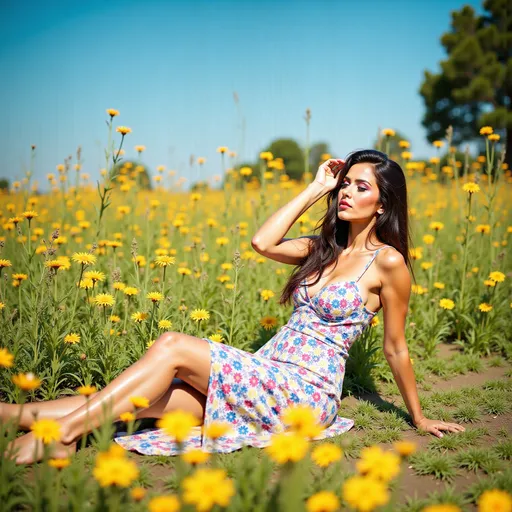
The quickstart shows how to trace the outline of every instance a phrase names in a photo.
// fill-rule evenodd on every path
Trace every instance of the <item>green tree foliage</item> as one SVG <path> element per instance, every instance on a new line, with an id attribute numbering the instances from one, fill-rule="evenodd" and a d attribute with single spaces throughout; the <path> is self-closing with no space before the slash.
<path id="1" fill-rule="evenodd" d="M 479 136 L 479 128 L 486 125 L 491 126 L 506 138 L 507 160 L 510 164 L 512 157 L 512 139 L 510 135 L 512 127 L 512 113 L 510 108 L 512 96 L 512 11 L 510 7 L 510 0 L 485 0 L 483 6 L 486 12 L 481 16 L 476 16 L 474 10 L 469 6 L 465 6 L 459 11 L 452 11 L 451 30 L 441 36 L 441 42 L 449 57 L 440 62 L 441 72 L 436 74 L 429 71 L 424 71 L 424 80 L 420 89 L 426 108 L 423 124 L 427 129 L 429 141 L 443 138 L 449 125 L 454 127 L 454 144 L 472 140 Z"/>
<path id="2" fill-rule="evenodd" d="M 314 144 L 311 146 L 309 155 L 310 171 L 315 177 L 318 166 L 325 160 L 322 157 L 322 155 L 330 153 L 329 147 L 327 143 L 323 142 L 319 142 Z"/>
<path id="3" fill-rule="evenodd" d="M 130 176 L 132 171 L 133 171 L 137 168 L 143 167 L 141 171 L 137 172 L 136 181 L 137 185 L 142 189 L 151 190 L 152 188 L 151 179 L 148 168 L 140 162 L 132 160 L 118 162 L 115 166 L 112 167 L 111 173 L 111 177 L 116 175 L 121 174 L 121 169 L 128 164 L 129 169 L 128 170 L 127 175 Z M 117 183 L 117 180 L 114 180 L 114 183 Z"/>
<path id="4" fill-rule="evenodd" d="M 286 172 L 290 177 L 292 179 L 299 180 L 301 179 L 305 169 L 304 155 L 304 151 L 296 141 L 292 139 L 276 139 L 263 151 L 270 151 L 274 158 L 282 158 L 284 163 Z"/>
<path id="5" fill-rule="evenodd" d="M 8 179 L 6 178 L 0 178 L 0 190 L 8 190 L 10 185 L 10 183 Z"/>

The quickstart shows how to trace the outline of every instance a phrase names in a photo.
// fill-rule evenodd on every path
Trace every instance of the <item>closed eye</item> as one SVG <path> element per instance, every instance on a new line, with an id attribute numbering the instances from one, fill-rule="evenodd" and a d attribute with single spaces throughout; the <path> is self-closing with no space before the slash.
<path id="1" fill-rule="evenodd" d="M 366 191 L 369 190 L 363 187 L 358 186 L 357 189 L 362 192 L 362 191 Z M 349 183 L 346 182 L 342 183 L 340 188 L 344 188 L 345 185 L 349 185 L 347 184 Z"/>

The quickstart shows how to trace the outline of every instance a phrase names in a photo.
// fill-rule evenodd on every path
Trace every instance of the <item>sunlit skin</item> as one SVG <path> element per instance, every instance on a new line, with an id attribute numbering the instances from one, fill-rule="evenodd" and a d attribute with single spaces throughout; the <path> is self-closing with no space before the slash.
<path id="1" fill-rule="evenodd" d="M 124 412 L 133 412 L 133 406 L 129 400 L 130 396 L 144 396 L 150 401 L 150 407 L 138 413 L 137 418 L 147 417 L 158 418 L 165 412 L 180 409 L 193 413 L 202 421 L 211 368 L 211 358 L 208 341 L 178 332 L 168 332 L 160 336 L 141 359 L 134 363 L 103 389 L 90 397 L 86 407 L 84 397 L 79 396 L 44 402 L 24 404 L 20 424 L 21 428 L 28 428 L 33 420 L 32 414 L 38 412 L 38 418 L 53 418 L 61 424 L 62 440 L 54 446 L 53 457 L 65 457 L 75 449 L 76 442 L 85 431 L 87 418 L 89 431 L 103 423 L 103 406 L 112 403 L 112 417 L 117 418 Z M 455 432 L 466 430 L 461 425 L 424 418 L 420 408 L 415 379 L 405 339 L 405 325 L 411 287 L 410 275 L 402 255 L 395 248 L 384 248 L 377 256 L 365 276 L 361 291 L 368 309 L 376 311 L 382 307 L 384 314 L 384 353 L 415 425 L 419 428 L 440 437 L 442 430 Z M 338 193 L 338 203 L 344 199 L 353 207 L 338 210 L 338 217 L 350 222 L 347 248 L 341 253 L 336 274 L 356 275 L 372 253 L 384 243 L 376 239 L 367 240 L 369 232 L 384 207 L 378 202 L 379 194 L 372 165 L 361 163 L 351 167 Z M 31 463 L 41 458 L 43 452 L 41 442 L 36 440 L 31 432 L 13 440 L 15 448 L 20 449 L 15 461 L 19 464 Z M 330 171 L 341 166 L 342 160 L 332 159 L 321 165 L 315 181 L 334 183 L 336 171 Z M 0 420 L 18 416 L 20 406 L 0 403 Z M 312 297 L 326 282 L 337 279 L 326 271 L 321 281 L 308 290 Z M 39 457 L 33 457 L 37 442 Z M 181 379 L 181 384 L 175 382 L 175 378 Z"/>

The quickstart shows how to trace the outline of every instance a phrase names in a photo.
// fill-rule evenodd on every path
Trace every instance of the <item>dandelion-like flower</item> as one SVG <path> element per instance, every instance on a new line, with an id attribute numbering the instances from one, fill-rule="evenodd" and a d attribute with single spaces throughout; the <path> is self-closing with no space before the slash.
<path id="1" fill-rule="evenodd" d="M 76 333 L 68 333 L 64 338 L 64 342 L 70 344 L 75 344 L 79 342 L 80 340 L 80 335 Z"/>
<path id="2" fill-rule="evenodd" d="M 139 471 L 134 461 L 127 459 L 116 450 L 112 450 L 108 452 L 100 452 L 96 459 L 96 464 L 93 470 L 93 475 L 101 487 L 108 487 L 113 486 L 125 488 L 129 487 L 132 483 L 139 475 Z"/>
<path id="3" fill-rule="evenodd" d="M 378 446 L 371 446 L 362 449 L 360 459 L 356 464 L 357 469 L 360 473 L 382 481 L 387 482 L 396 476 L 400 471 L 400 458 L 393 452 L 383 450 Z"/>
<path id="4" fill-rule="evenodd" d="M 317 446 L 312 450 L 311 457 L 314 462 L 319 466 L 324 468 L 335 462 L 339 461 L 343 456 L 343 452 L 341 448 L 333 443 L 327 442 L 321 444 Z"/>
<path id="5" fill-rule="evenodd" d="M 59 441 L 61 438 L 61 426 L 56 420 L 50 419 L 41 419 L 34 422 L 30 427 L 30 428 L 33 433 L 35 438 L 43 441 L 44 444 L 48 444 L 54 441 Z"/>
<path id="6" fill-rule="evenodd" d="M 110 294 L 106 293 L 100 293 L 94 297 L 94 302 L 96 305 L 105 307 L 107 306 L 111 307 L 114 305 L 115 301 L 114 297 Z"/>
<path id="7" fill-rule="evenodd" d="M 224 436 L 232 430 L 232 426 L 225 422 L 215 421 L 203 428 L 203 434 L 207 437 L 215 440 L 220 438 Z"/>
<path id="8" fill-rule="evenodd" d="M 9 368 L 13 366 L 13 362 L 14 356 L 5 348 L 1 348 L 0 351 L 0 367 Z"/>
<path id="9" fill-rule="evenodd" d="M 116 128 L 116 132 L 121 133 L 123 136 L 129 133 L 131 133 L 131 128 L 124 126 L 119 126 Z"/>
<path id="10" fill-rule="evenodd" d="M 164 495 L 160 496 L 156 496 L 151 499 L 148 504 L 148 508 L 149 512 L 178 512 L 181 507 L 179 499 L 176 495 L 169 495 L 167 496 Z"/>
<path id="11" fill-rule="evenodd" d="M 382 135 L 386 136 L 387 137 L 391 137 L 395 136 L 395 130 L 388 128 L 386 128 L 382 130 Z"/>
<path id="12" fill-rule="evenodd" d="M 150 315 L 146 312 L 141 312 L 137 311 L 137 312 L 132 313 L 131 318 L 134 322 L 140 323 L 146 320 L 149 316 Z"/>
<path id="13" fill-rule="evenodd" d="M 55 459 L 53 458 L 48 460 L 48 465 L 59 470 L 61 470 L 69 466 L 71 462 L 70 458 L 61 458 Z"/>
<path id="14" fill-rule="evenodd" d="M 265 452 L 275 461 L 281 464 L 288 462 L 297 462 L 305 457 L 309 449 L 309 441 L 304 437 L 296 432 L 291 431 L 291 432 L 274 433 L 271 438 L 271 444 L 264 448 Z"/>
<path id="15" fill-rule="evenodd" d="M 342 486 L 342 492 L 344 500 L 352 507 L 361 512 L 368 512 L 373 510 L 377 507 L 386 504 L 390 498 L 389 492 L 384 482 L 365 476 L 354 476 L 346 479 Z"/>
<path id="16" fill-rule="evenodd" d="M 494 271 L 489 273 L 489 279 L 490 279 L 496 282 L 503 282 L 505 279 L 505 274 L 499 271 Z"/>
<path id="17" fill-rule="evenodd" d="M 490 312 L 493 308 L 493 306 L 487 303 L 481 303 L 478 307 L 479 310 L 484 313 Z"/>
<path id="18" fill-rule="evenodd" d="M 463 191 L 468 193 L 471 194 L 480 192 L 480 188 L 478 184 L 470 182 L 463 185 Z"/>
<path id="19" fill-rule="evenodd" d="M 129 397 L 130 402 L 137 408 L 148 408 L 150 404 L 148 398 L 140 396 L 133 396 Z"/>
<path id="20" fill-rule="evenodd" d="M 160 267 L 167 267 L 167 266 L 175 263 L 175 257 L 166 255 L 157 256 L 155 260 L 155 265 L 159 266 Z"/>
<path id="21" fill-rule="evenodd" d="M 11 261 L 7 259 L 0 259 L 0 269 L 8 267 L 11 267 L 12 265 Z"/>
<path id="22" fill-rule="evenodd" d="M 25 374 L 21 373 L 12 377 L 12 381 L 16 386 L 25 391 L 28 391 L 36 389 L 40 386 L 42 381 L 30 372 Z"/>
<path id="23" fill-rule="evenodd" d="M 202 464 L 206 462 L 210 457 L 209 453 L 199 449 L 191 449 L 181 455 L 182 459 L 188 463 L 194 465 Z"/>
<path id="24" fill-rule="evenodd" d="M 89 396 L 95 393 L 97 389 L 96 388 L 95 386 L 89 385 L 84 385 L 86 386 L 82 386 L 77 389 L 78 393 L 83 396 Z"/>
<path id="25" fill-rule="evenodd" d="M 106 111 L 111 117 L 112 118 L 119 115 L 119 111 L 115 109 L 107 109 Z"/>
<path id="26" fill-rule="evenodd" d="M 139 502 L 143 500 L 146 495 L 146 490 L 142 487 L 135 487 L 131 489 L 130 494 L 131 497 L 134 501 Z M 150 512 L 160 512 L 160 509 L 153 510 L 150 504 L 149 507 Z M 163 510 L 162 512 L 169 510 L 167 511 L 172 511 L 173 509 L 169 507 L 164 509 Z M 176 510 L 179 510 L 179 506 L 178 504 L 178 509 Z"/>
<path id="27" fill-rule="evenodd" d="M 324 490 L 316 493 L 308 498 L 306 502 L 306 508 L 307 512 L 333 512 L 339 510 L 340 504 L 338 499 L 335 493 L 331 491 Z"/>
<path id="28" fill-rule="evenodd" d="M 21 215 L 26 219 L 30 221 L 32 219 L 38 216 L 38 213 L 32 210 L 30 210 L 23 212 Z"/>
<path id="29" fill-rule="evenodd" d="M 193 427 L 200 425 L 200 421 L 194 414 L 180 410 L 176 410 L 169 413 L 165 413 L 157 422 L 157 427 L 162 428 L 169 435 L 175 438 L 177 442 L 183 442 L 189 435 Z"/>
<path id="30" fill-rule="evenodd" d="M 276 326 L 277 324 L 277 318 L 273 316 L 265 316 L 260 320 L 260 324 L 265 330 L 269 330 Z"/>
<path id="31" fill-rule="evenodd" d="M 83 252 L 75 252 L 71 257 L 73 261 L 81 264 L 85 266 L 88 265 L 92 265 L 96 263 L 96 257 L 94 254 Z"/>
<path id="32" fill-rule="evenodd" d="M 407 457 L 411 455 L 417 451 L 417 444 L 413 442 L 407 441 L 397 441 L 393 443 L 394 450 L 395 449 L 399 455 L 403 457 Z"/>
<path id="33" fill-rule="evenodd" d="M 197 470 L 191 476 L 185 477 L 182 484 L 183 488 L 183 502 L 194 505 L 197 511 L 205 512 L 210 510 L 216 505 L 223 507 L 227 507 L 232 497 L 235 493 L 235 488 L 233 480 L 227 478 L 226 470 L 222 469 L 201 468 Z"/>
<path id="34" fill-rule="evenodd" d="M 207 310 L 203 309 L 194 309 L 190 314 L 191 319 L 197 322 L 200 321 L 207 320 L 211 317 L 210 316 Z"/>
<path id="35" fill-rule="evenodd" d="M 453 300 L 445 298 L 441 299 L 440 298 L 439 305 L 440 307 L 444 309 L 451 310 L 454 308 L 455 304 Z"/>
<path id="36" fill-rule="evenodd" d="M 157 303 L 163 300 L 164 299 L 164 295 L 158 292 L 149 292 L 146 296 L 146 298 L 150 300 L 154 303 Z"/>
<path id="37" fill-rule="evenodd" d="M 172 327 L 172 323 L 171 321 L 166 319 L 163 319 L 158 322 L 158 327 L 161 329 L 169 329 Z"/>
<path id="38" fill-rule="evenodd" d="M 479 512 L 510 512 L 512 509 L 512 495 L 506 491 L 499 489 L 491 489 L 483 492 L 480 496 L 477 502 Z"/>
<path id="39" fill-rule="evenodd" d="M 480 129 L 480 135 L 484 135 L 485 136 L 489 135 L 493 133 L 493 128 L 489 126 L 485 126 Z"/>

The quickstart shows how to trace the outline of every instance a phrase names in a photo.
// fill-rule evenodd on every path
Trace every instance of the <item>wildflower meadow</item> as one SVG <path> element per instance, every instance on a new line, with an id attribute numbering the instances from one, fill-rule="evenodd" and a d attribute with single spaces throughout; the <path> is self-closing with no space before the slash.
<path id="1" fill-rule="evenodd" d="M 480 130 L 487 151 L 477 156 L 455 150 L 452 130 L 434 144 L 438 155 L 427 161 L 414 161 L 409 141 L 396 138 L 396 129 L 386 128 L 379 134 L 378 149 L 391 154 L 406 172 L 414 246 L 409 249 L 415 268 L 405 334 L 425 414 L 465 424 L 466 431 L 437 438 L 414 429 L 382 350 L 383 328 L 382 311 L 354 344 L 349 357 L 340 414 L 356 419 L 352 431 L 326 441 L 311 441 L 319 427 L 312 411 L 299 405 L 283 412 L 288 431 L 275 434 L 271 445 L 261 450 L 247 447 L 229 454 L 188 451 L 177 457 L 145 456 L 125 451 L 113 442 L 114 434 L 159 426 L 180 443 L 201 426 L 196 417 L 177 410 L 158 419 L 142 418 L 149 401 L 144 397 L 131 397 L 133 410 L 113 419 L 106 407 L 104 424 L 79 440 L 72 454 L 56 456 L 60 434 L 58 421 L 29 415 L 33 403 L 81 394 L 83 403 L 141 357 L 162 333 L 175 330 L 254 352 L 288 321 L 292 308 L 276 302 L 291 268 L 261 256 L 251 246 L 251 238 L 265 219 L 315 178 L 306 146 L 307 169 L 300 180 L 288 176 L 286 158 L 262 149 L 257 166 L 238 165 L 236 152 L 225 146 L 217 148 L 218 175 L 184 192 L 179 174 L 162 163 L 152 175 L 144 164 L 145 146 L 135 146 L 137 160 L 127 161 L 123 158 L 137 128 L 111 107 L 105 114 L 104 163 L 99 180 L 92 181 L 79 149 L 47 175 L 47 190 L 32 181 L 39 148 L 29 146 L 31 168 L 0 195 L 0 366 L 1 413 L 0 510 L 81 511 L 86 510 L 175 511 L 179 510 L 282 511 L 388 510 L 435 512 L 473 510 L 512 511 L 511 363 L 511 211 L 512 173 L 505 163 L 499 137 L 489 125 Z M 43 461 L 30 466 L 15 465 L 9 442 L 29 429 L 42 443 Z M 296 220 L 287 237 L 299 237 L 313 232 L 325 206 L 321 200 Z M 202 434 L 216 440 L 231 426 L 218 423 Z M 200 176 L 206 158 L 197 157 L 191 163 Z M 322 154 L 318 164 L 332 155 Z"/>

